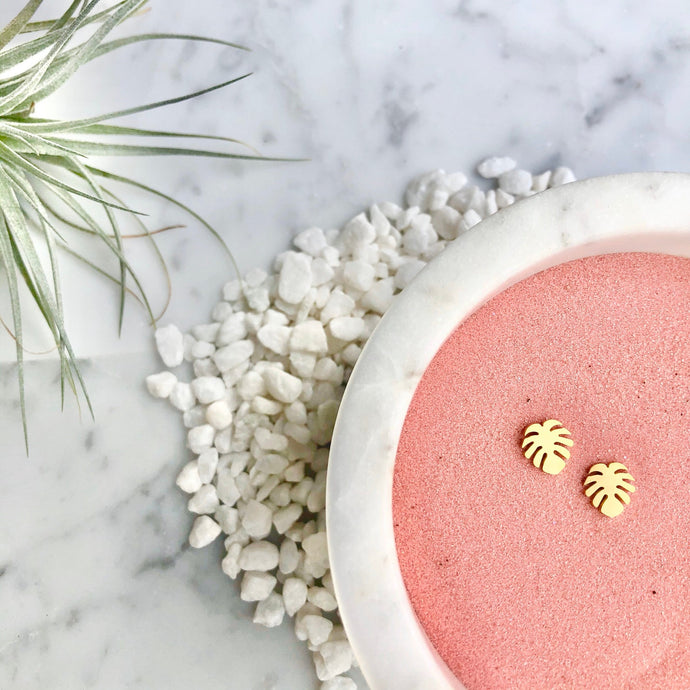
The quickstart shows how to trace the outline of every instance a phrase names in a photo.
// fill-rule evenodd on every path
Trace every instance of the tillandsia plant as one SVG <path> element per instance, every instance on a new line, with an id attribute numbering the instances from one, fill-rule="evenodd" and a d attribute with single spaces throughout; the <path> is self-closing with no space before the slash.
<path id="1" fill-rule="evenodd" d="M 227 41 L 191 35 L 148 33 L 106 40 L 111 31 L 144 8 L 148 0 L 122 0 L 110 3 L 99 0 L 74 0 L 57 20 L 31 21 L 44 0 L 30 0 L 0 33 L 0 257 L 8 286 L 13 326 L 6 329 L 15 338 L 20 404 L 25 440 L 27 431 L 24 389 L 24 350 L 20 294 L 26 290 L 49 330 L 60 360 L 62 404 L 67 385 L 79 399 L 81 392 L 92 415 L 91 404 L 64 324 L 58 258 L 61 251 L 73 254 L 118 284 L 120 329 L 127 292 L 136 293 L 155 323 L 147 297 L 135 272 L 125 256 L 119 216 L 125 213 L 142 227 L 141 234 L 151 237 L 138 212 L 117 196 L 110 186 L 123 183 L 163 198 L 190 213 L 216 236 L 215 231 L 198 215 L 168 195 L 132 179 L 105 170 L 93 164 L 93 156 L 185 155 L 257 160 L 260 156 L 178 146 L 123 143 L 121 137 L 144 137 L 150 141 L 184 137 L 193 140 L 213 140 L 238 144 L 236 140 L 223 137 L 142 129 L 109 124 L 113 119 L 190 99 L 241 80 L 248 74 L 191 94 L 89 118 L 69 120 L 41 119 L 35 115 L 37 103 L 60 88 L 84 63 L 134 43 L 164 39 L 179 39 L 210 42 L 238 49 L 244 48 Z M 117 266 L 115 275 L 90 261 L 69 245 L 66 232 L 69 228 L 91 234 L 101 242 L 113 256 Z"/>

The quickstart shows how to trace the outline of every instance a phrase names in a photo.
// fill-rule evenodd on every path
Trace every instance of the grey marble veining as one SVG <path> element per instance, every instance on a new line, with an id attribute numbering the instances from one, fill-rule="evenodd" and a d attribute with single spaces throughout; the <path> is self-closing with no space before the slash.
<path id="1" fill-rule="evenodd" d="M 85 115 L 169 97 L 252 71 L 252 78 L 198 100 L 126 120 L 141 125 L 225 134 L 245 140 L 266 155 L 308 158 L 309 162 L 244 164 L 199 160 L 112 161 L 107 164 L 158 186 L 201 212 L 224 235 L 242 269 L 268 265 L 296 231 L 310 225 L 334 227 L 375 200 L 399 199 L 407 179 L 432 167 L 467 170 L 486 154 L 509 154 L 533 171 L 565 162 L 581 177 L 629 170 L 688 170 L 689 160 L 690 17 L 683 2 L 565 0 L 500 3 L 487 0 L 339 0 L 258 0 L 251 2 L 152 0 L 149 12 L 129 23 L 132 30 L 213 34 L 248 45 L 252 52 L 180 43 L 140 45 L 94 63 L 39 110 L 39 114 Z M 80 420 L 72 404 L 60 415 L 56 365 L 49 356 L 27 368 L 32 457 L 25 459 L 18 421 L 12 343 L 0 338 L 0 426 L 3 442 L 0 565 L 0 688 L 231 688 L 304 690 L 314 687 L 308 657 L 287 628 L 265 632 L 250 624 L 250 607 L 238 601 L 236 586 L 219 571 L 219 548 L 195 552 L 183 546 L 191 521 L 172 481 L 186 458 L 178 416 L 146 396 L 140 381 L 156 367 L 144 313 L 130 303 L 122 339 L 117 338 L 114 291 L 67 260 L 64 268 L 68 322 L 94 398 L 97 421 Z M 166 319 L 188 326 L 206 319 L 232 269 L 213 239 L 176 209 L 136 194 L 131 199 L 150 214 L 151 228 L 184 221 L 187 227 L 159 237 L 170 266 L 175 291 Z M 164 298 L 160 271 L 146 244 L 136 239 L 127 245 L 157 304 Z M 24 3 L 10 0 L 0 7 L 3 22 Z M 63 8 L 63 0 L 49 0 L 48 7 Z"/>

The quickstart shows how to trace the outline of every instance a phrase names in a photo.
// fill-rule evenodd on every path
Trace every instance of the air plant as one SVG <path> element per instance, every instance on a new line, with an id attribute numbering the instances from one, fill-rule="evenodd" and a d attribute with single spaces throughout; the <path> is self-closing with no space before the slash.
<path id="1" fill-rule="evenodd" d="M 194 98 L 239 81 L 249 75 L 244 75 L 191 94 L 84 119 L 63 120 L 37 118 L 35 105 L 61 87 L 81 66 L 101 56 L 138 42 L 172 39 L 210 42 L 240 50 L 244 47 L 226 41 L 192 35 L 148 33 L 106 40 L 111 31 L 144 8 L 148 0 L 122 0 L 110 4 L 95 0 L 74 0 L 59 18 L 47 21 L 31 21 L 44 0 L 30 0 L 0 33 L 0 261 L 4 269 L 11 306 L 13 327 L 6 326 L 15 340 L 20 404 L 25 440 L 27 431 L 24 389 L 24 351 L 20 294 L 24 285 L 51 334 L 60 361 L 62 402 L 64 406 L 66 384 L 78 398 L 81 392 L 92 415 L 91 402 L 64 324 L 58 258 L 62 250 L 71 253 L 117 282 L 119 293 L 119 323 L 121 329 L 126 293 L 136 292 L 154 322 L 154 316 L 138 277 L 125 256 L 118 214 L 126 213 L 142 226 L 142 233 L 151 236 L 140 215 L 110 189 L 113 183 L 129 185 L 163 198 L 190 213 L 212 233 L 217 234 L 199 215 L 162 191 L 94 165 L 93 156 L 155 156 L 182 155 L 237 159 L 256 159 L 260 156 L 179 146 L 124 143 L 121 137 L 155 139 L 164 143 L 169 139 L 213 140 L 238 144 L 236 140 L 215 136 L 141 129 L 111 124 L 114 119 Z M 118 264 L 115 276 L 90 261 L 69 245 L 66 232 L 71 227 L 90 234 L 102 242 Z"/>

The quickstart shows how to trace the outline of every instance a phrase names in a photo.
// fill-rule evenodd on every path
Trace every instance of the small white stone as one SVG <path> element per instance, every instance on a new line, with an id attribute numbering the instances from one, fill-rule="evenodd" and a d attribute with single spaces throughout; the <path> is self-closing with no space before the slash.
<path id="1" fill-rule="evenodd" d="M 240 593 L 241 600 L 247 602 L 256 602 L 265 600 L 274 590 L 277 580 L 274 576 L 264 572 L 254 572 L 250 571 L 245 573 L 242 579 Z"/>
<path id="2" fill-rule="evenodd" d="M 311 260 L 307 255 L 293 252 L 287 252 L 280 271 L 278 286 L 278 293 L 281 299 L 290 304 L 297 304 L 302 301 L 311 287 L 312 282 L 311 267 Z"/>
<path id="3" fill-rule="evenodd" d="M 296 633 L 298 625 L 302 634 L 306 636 L 306 641 L 317 647 L 327 642 L 333 628 L 333 623 L 329 620 L 319 615 L 313 614 L 302 616 L 296 627 Z"/>
<path id="4" fill-rule="evenodd" d="M 225 284 L 223 288 L 223 297 L 226 301 L 231 302 L 237 301 L 240 297 L 242 293 L 241 284 L 239 280 L 235 279 Z"/>
<path id="5" fill-rule="evenodd" d="M 358 690 L 355 681 L 348 677 L 342 676 L 337 676 L 322 683 L 319 690 Z"/>
<path id="6" fill-rule="evenodd" d="M 550 187 L 555 187 L 575 181 L 575 176 L 571 169 L 564 167 L 559 167 L 554 170 L 550 180 Z"/>
<path id="7" fill-rule="evenodd" d="M 187 506 L 190 512 L 198 514 L 212 514 L 219 506 L 219 501 L 215 487 L 210 484 L 206 484 L 199 489 L 189 500 Z"/>
<path id="8" fill-rule="evenodd" d="M 216 347 L 211 343 L 204 341 L 198 341 L 191 347 L 191 354 L 193 358 L 198 359 L 202 359 L 210 357 L 215 351 Z"/>
<path id="9" fill-rule="evenodd" d="M 360 213 L 348 222 L 343 229 L 341 233 L 340 238 L 344 246 L 352 253 L 358 248 L 364 245 L 370 244 L 376 239 L 376 232 L 373 226 L 369 221 L 364 213 Z"/>
<path id="10" fill-rule="evenodd" d="M 233 418 L 233 414 L 226 399 L 222 399 L 214 402 L 207 406 L 205 414 L 207 422 L 217 430 L 225 429 L 230 426 Z"/>
<path id="11" fill-rule="evenodd" d="M 212 319 L 220 324 L 233 313 L 232 307 L 229 303 L 225 301 L 221 301 L 214 307 L 211 313 Z"/>
<path id="12" fill-rule="evenodd" d="M 146 384 L 148 392 L 154 397 L 164 399 L 169 397 L 177 382 L 177 377 L 171 372 L 165 371 L 160 373 L 151 375 L 146 378 Z"/>
<path id="13" fill-rule="evenodd" d="M 277 627 L 282 623 L 285 611 L 282 597 L 273 591 L 266 599 L 257 604 L 253 618 L 253 622 L 268 628 Z"/>
<path id="14" fill-rule="evenodd" d="M 212 358 L 218 368 L 222 372 L 226 372 L 248 360 L 254 352 L 254 342 L 247 340 L 240 340 L 222 347 L 215 352 Z"/>
<path id="15" fill-rule="evenodd" d="M 322 681 L 329 680 L 339 675 L 348 671 L 352 667 L 353 657 L 351 648 L 348 642 L 343 640 L 325 642 L 320 646 L 319 651 L 314 654 L 314 661 L 317 677 Z"/>
<path id="16" fill-rule="evenodd" d="M 157 349 L 160 356 L 165 365 L 169 367 L 175 367 L 182 363 L 184 354 L 183 336 L 180 330 L 173 324 L 156 329 L 154 336 Z"/>
<path id="17" fill-rule="evenodd" d="M 237 503 L 241 495 L 235 479 L 235 477 L 229 469 L 223 469 L 218 471 L 218 475 L 216 487 L 219 498 L 225 504 L 232 507 Z"/>
<path id="18" fill-rule="evenodd" d="M 202 359 L 196 359 L 193 363 L 193 369 L 195 377 L 212 376 L 218 376 L 220 373 L 217 367 L 211 358 L 206 358 Z"/>
<path id="19" fill-rule="evenodd" d="M 279 553 L 279 571 L 285 575 L 288 574 L 293 573 L 299 564 L 300 557 L 298 548 L 295 542 L 291 539 L 286 537 L 281 542 Z"/>
<path id="20" fill-rule="evenodd" d="M 212 446 L 215 433 L 215 429 L 211 426 L 207 424 L 200 425 L 190 429 L 187 435 L 187 444 L 190 449 L 193 452 L 198 454 Z"/>
<path id="21" fill-rule="evenodd" d="M 496 201 L 498 209 L 506 208 L 514 203 L 515 199 L 513 195 L 509 194 L 502 189 L 498 189 L 496 192 Z"/>
<path id="22" fill-rule="evenodd" d="M 239 562 L 240 567 L 244 570 L 251 570 L 265 572 L 273 569 L 277 567 L 279 560 L 279 549 L 273 544 L 266 541 L 259 541 L 248 544 L 244 547 L 240 555 Z"/>
<path id="23" fill-rule="evenodd" d="M 275 453 L 269 453 L 256 460 L 255 469 L 267 475 L 281 474 L 288 465 L 289 462 L 287 458 L 282 455 Z"/>
<path id="24" fill-rule="evenodd" d="M 290 491 L 291 487 L 288 482 L 278 483 L 272 490 L 271 488 L 269 496 L 271 502 L 278 508 L 282 508 L 288 506 L 290 502 Z M 278 477 L 273 476 L 272 479 L 274 478 L 278 481 Z M 264 489 L 267 487 L 264 484 Z"/>
<path id="25" fill-rule="evenodd" d="M 326 589 L 322 587 L 310 587 L 308 590 L 307 600 L 320 609 L 327 612 L 334 611 L 337 607 L 337 602 L 331 593 Z"/>
<path id="26" fill-rule="evenodd" d="M 227 553 L 221 562 L 221 568 L 226 575 L 232 579 L 235 579 L 241 571 L 239 564 L 239 557 L 243 548 L 241 543 L 235 542 L 227 546 Z"/>
<path id="27" fill-rule="evenodd" d="M 273 523 L 276 529 L 279 534 L 285 534 L 299 519 L 303 511 L 303 506 L 298 503 L 291 503 L 291 504 L 276 511 L 272 517 Z"/>
<path id="28" fill-rule="evenodd" d="M 323 286 L 334 278 L 335 273 L 332 267 L 322 258 L 317 258 L 312 263 L 312 286 L 316 287 Z M 326 294 L 328 294 L 328 290 L 326 288 Z"/>
<path id="29" fill-rule="evenodd" d="M 264 373 L 263 376 L 266 387 L 271 396 L 277 400 L 284 403 L 291 403 L 297 400 L 302 390 L 302 383 L 300 379 L 284 371 L 273 368 L 267 368 Z"/>
<path id="30" fill-rule="evenodd" d="M 219 455 L 217 449 L 213 448 L 209 448 L 201 453 L 197 459 L 198 473 L 202 483 L 207 484 L 212 481 L 218 465 Z"/>
<path id="31" fill-rule="evenodd" d="M 268 536 L 271 530 L 273 514 L 270 508 L 256 500 L 250 500 L 246 506 L 241 521 L 242 525 L 249 536 L 256 539 L 263 539 Z"/>
<path id="32" fill-rule="evenodd" d="M 256 413 L 272 416 L 278 414 L 282 411 L 283 407 L 282 403 L 262 396 L 256 396 L 251 403 L 252 408 Z"/>
<path id="33" fill-rule="evenodd" d="M 516 161 L 508 157 L 489 157 L 481 162 L 477 167 L 477 172 L 483 177 L 489 179 L 498 177 L 507 172 L 513 170 L 516 166 Z"/>
<path id="34" fill-rule="evenodd" d="M 285 435 L 304 445 L 308 444 L 311 439 L 311 433 L 308 427 L 303 425 L 299 425 L 288 422 L 284 425 L 283 431 Z"/>
<path id="35" fill-rule="evenodd" d="M 454 208 L 450 206 L 444 206 L 432 214 L 432 224 L 437 234 L 444 239 L 449 240 L 455 239 L 458 235 L 458 228 L 460 220 L 460 213 Z"/>
<path id="36" fill-rule="evenodd" d="M 328 330 L 332 336 L 341 340 L 348 341 L 356 340 L 361 334 L 364 328 L 364 321 L 358 317 L 350 317 L 345 316 L 332 318 L 328 324 Z"/>
<path id="37" fill-rule="evenodd" d="M 286 355 L 288 352 L 288 348 L 291 332 L 289 327 L 280 325 L 268 324 L 260 328 L 257 333 L 257 337 L 260 343 L 269 350 L 280 355 Z"/>
<path id="38" fill-rule="evenodd" d="M 537 192 L 543 191 L 548 188 L 551 179 L 552 173 L 549 169 L 543 173 L 538 175 L 533 175 L 532 191 Z"/>
<path id="39" fill-rule="evenodd" d="M 476 186 L 472 185 L 464 188 L 452 196 L 449 200 L 449 206 L 464 214 L 467 210 L 472 209 L 479 212 L 485 205 L 485 194 Z"/>
<path id="40" fill-rule="evenodd" d="M 355 301 L 348 295 L 339 290 L 334 290 L 331 294 L 329 298 L 321 312 L 320 318 L 322 323 L 326 323 L 334 318 L 349 316 L 355 308 Z"/>
<path id="41" fill-rule="evenodd" d="M 295 401 L 285 408 L 285 414 L 288 421 L 297 424 L 304 424 L 307 420 L 307 414 L 305 405 L 300 401 Z"/>
<path id="42" fill-rule="evenodd" d="M 263 427 L 258 427 L 254 433 L 254 437 L 262 450 L 269 451 L 276 451 L 281 452 L 286 450 L 288 445 L 287 438 L 282 434 L 274 433 Z"/>
<path id="43" fill-rule="evenodd" d="M 200 489 L 203 483 L 200 477 L 198 469 L 198 465 L 196 461 L 191 461 L 184 466 L 178 475 L 176 481 L 176 485 L 183 491 L 187 493 L 194 493 Z"/>
<path id="44" fill-rule="evenodd" d="M 290 349 L 294 351 L 299 351 L 311 353 L 325 353 L 328 348 L 327 338 L 321 322 L 314 320 L 308 320 L 299 324 L 294 327 L 290 341 Z"/>
<path id="45" fill-rule="evenodd" d="M 329 561 L 327 543 L 327 537 L 326 532 L 318 532 L 304 539 L 302 543 L 302 547 L 306 554 L 313 562 L 325 568 L 329 568 Z"/>
<path id="46" fill-rule="evenodd" d="M 230 315 L 224 320 L 216 336 L 216 345 L 221 346 L 225 346 L 237 341 L 244 339 L 247 335 L 247 331 L 244 312 L 238 312 Z"/>
<path id="47" fill-rule="evenodd" d="M 303 379 L 303 393 L 308 383 L 308 379 L 312 377 L 316 362 L 316 356 L 313 354 L 302 352 L 292 352 L 289 357 L 292 371 Z"/>
<path id="48" fill-rule="evenodd" d="M 343 274 L 343 280 L 345 284 L 357 290 L 364 291 L 370 289 L 373 284 L 375 276 L 375 271 L 373 266 L 363 261 L 349 261 L 344 265 Z"/>
<path id="49" fill-rule="evenodd" d="M 293 244 L 302 251 L 315 257 L 328 245 L 323 231 L 319 228 L 313 227 L 305 230 L 294 237 Z"/>
<path id="50" fill-rule="evenodd" d="M 528 171 L 520 169 L 517 169 L 502 173 L 499 177 L 499 188 L 512 195 L 519 196 L 525 195 L 531 190 L 532 184 L 532 176 Z"/>
<path id="51" fill-rule="evenodd" d="M 390 278 L 378 281 L 378 282 L 362 296 L 361 303 L 362 307 L 382 315 L 389 308 L 393 301 L 394 293 L 394 280 Z"/>
<path id="52" fill-rule="evenodd" d="M 170 394 L 169 399 L 170 403 L 177 409 L 181 411 L 185 411 L 190 409 L 195 405 L 196 399 L 191 387 L 188 383 L 178 382 L 174 386 Z"/>
<path id="53" fill-rule="evenodd" d="M 493 189 L 486 192 L 485 203 L 485 217 L 492 215 L 497 212 L 498 208 L 496 198 L 496 193 Z"/>
<path id="54" fill-rule="evenodd" d="M 466 229 L 472 228 L 482 220 L 482 217 L 477 212 L 470 208 L 463 216 L 463 223 Z"/>
<path id="55" fill-rule="evenodd" d="M 239 511 L 235 508 L 230 507 L 226 505 L 220 505 L 216 510 L 214 514 L 214 518 L 218 523 L 225 534 L 230 535 L 236 532 L 239 524 Z"/>
<path id="56" fill-rule="evenodd" d="M 285 607 L 288 616 L 294 616 L 301 607 L 305 604 L 307 597 L 307 585 L 299 578 L 290 577 L 283 582 L 282 594 Z"/>
<path id="57" fill-rule="evenodd" d="M 194 548 L 201 548 L 211 543 L 221 532 L 220 526 L 211 518 L 207 515 L 201 515 L 195 519 L 189 537 L 190 546 Z"/>
<path id="58" fill-rule="evenodd" d="M 221 378 L 210 376 L 202 376 L 193 380 L 191 384 L 194 393 L 198 401 L 205 405 L 221 399 L 225 393 L 225 386 Z"/>

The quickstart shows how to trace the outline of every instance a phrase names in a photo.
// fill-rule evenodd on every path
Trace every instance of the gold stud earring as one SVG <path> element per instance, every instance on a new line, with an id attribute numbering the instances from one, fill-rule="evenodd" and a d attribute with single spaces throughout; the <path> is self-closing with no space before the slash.
<path id="1" fill-rule="evenodd" d="M 585 495 L 590 498 L 594 507 L 599 509 L 601 513 L 611 518 L 615 517 L 621 514 L 630 502 L 630 496 L 636 489 L 631 482 L 635 481 L 625 465 L 619 462 L 613 462 L 609 464 L 598 463 L 592 466 L 584 482 Z"/>
<path id="2" fill-rule="evenodd" d="M 522 445 L 525 457 L 532 460 L 533 465 L 548 474 L 555 475 L 563 470 L 570 455 L 569 447 L 574 446 L 574 442 L 570 437 L 570 432 L 557 420 L 551 419 L 541 423 L 533 423 L 525 429 Z"/>

